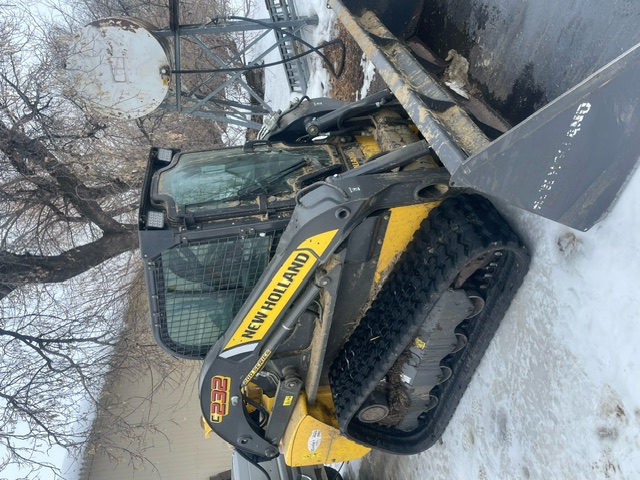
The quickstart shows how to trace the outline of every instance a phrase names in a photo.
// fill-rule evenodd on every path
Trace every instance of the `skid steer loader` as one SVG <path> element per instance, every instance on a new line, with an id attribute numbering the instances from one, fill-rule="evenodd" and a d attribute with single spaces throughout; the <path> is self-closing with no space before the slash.
<path id="1" fill-rule="evenodd" d="M 403 455 L 426 450 L 441 436 L 528 268 L 527 249 L 487 197 L 493 197 L 580 230 L 587 230 L 606 213 L 639 158 L 640 142 L 637 75 L 640 69 L 640 48 L 634 48 L 509 131 L 496 133 L 497 116 L 469 114 L 456 97 L 422 68 L 391 30 L 407 30 L 412 15 L 387 28 L 379 19 L 387 2 L 353 2 L 352 11 L 336 0 L 329 3 L 382 75 L 390 88 L 349 105 L 330 99 L 301 99 L 266 123 L 260 139 L 238 147 L 186 153 L 157 148 L 151 149 L 140 209 L 140 240 L 156 341 L 174 356 L 204 360 L 199 382 L 202 413 L 209 427 L 253 462 L 283 455 L 288 466 L 304 466 L 338 462 L 360 457 L 372 448 Z"/>

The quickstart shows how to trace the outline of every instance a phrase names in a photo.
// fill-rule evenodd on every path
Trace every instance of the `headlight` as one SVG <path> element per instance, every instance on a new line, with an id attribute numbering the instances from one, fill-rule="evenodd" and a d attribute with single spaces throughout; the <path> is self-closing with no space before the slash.
<path id="1" fill-rule="evenodd" d="M 147 228 L 163 228 L 164 224 L 164 216 L 163 212 L 152 210 L 148 210 L 146 216 L 146 224 Z"/>
<path id="2" fill-rule="evenodd" d="M 172 159 L 173 155 L 173 151 L 170 149 L 162 148 L 158 148 L 157 151 L 157 159 L 161 161 L 169 163 Z"/>

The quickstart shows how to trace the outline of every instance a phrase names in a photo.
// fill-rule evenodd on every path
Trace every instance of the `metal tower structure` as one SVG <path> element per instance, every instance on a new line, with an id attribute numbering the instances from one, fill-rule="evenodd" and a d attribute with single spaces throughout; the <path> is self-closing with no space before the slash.
<path id="1" fill-rule="evenodd" d="M 180 0 L 170 0 L 170 23 L 167 29 L 154 30 L 152 35 L 171 42 L 172 86 L 169 94 L 160 107 L 164 109 L 207 118 L 230 124 L 259 129 L 261 125 L 259 118 L 272 112 L 271 108 L 245 77 L 246 72 L 260 67 L 267 55 L 276 49 L 280 52 L 291 91 L 304 95 L 309 78 L 308 66 L 300 54 L 304 53 L 305 45 L 295 38 L 300 36 L 303 28 L 308 25 L 317 25 L 317 17 L 298 16 L 292 2 L 288 0 L 265 0 L 270 18 L 262 20 L 244 19 L 237 17 L 216 18 L 201 24 L 181 24 L 179 16 Z M 237 52 L 230 58 L 222 58 L 212 47 L 217 37 L 243 32 L 250 34 L 248 43 L 237 46 Z M 200 54 L 204 56 L 214 68 L 184 69 L 182 54 L 185 41 L 198 47 Z M 266 48 L 256 49 L 256 45 L 273 32 L 275 33 L 272 44 Z M 198 82 L 186 82 L 185 75 L 198 75 Z M 232 90 L 241 92 L 240 98 L 231 98 L 226 94 Z"/>

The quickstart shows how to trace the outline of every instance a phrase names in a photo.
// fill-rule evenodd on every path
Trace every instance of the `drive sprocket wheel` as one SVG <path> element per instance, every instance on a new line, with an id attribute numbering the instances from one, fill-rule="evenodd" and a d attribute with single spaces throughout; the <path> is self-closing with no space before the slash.
<path id="1" fill-rule="evenodd" d="M 529 256 L 526 249 L 512 230 L 487 199 L 478 195 L 461 194 L 445 199 L 425 220 L 357 328 L 331 365 L 330 379 L 340 430 L 352 439 L 371 447 L 399 454 L 413 454 L 428 449 L 443 433 L 528 268 Z M 432 399 L 417 418 L 414 429 L 400 428 L 387 422 L 363 422 L 358 419 L 358 411 L 376 388 L 394 381 L 388 372 L 407 355 L 402 355 L 413 343 L 421 327 L 429 321 L 434 306 L 445 292 L 462 289 L 471 297 L 481 297 L 482 309 L 478 314 L 458 324 L 456 332 L 461 341 L 453 344 L 439 364 L 450 370 L 448 378 L 430 391 Z"/>

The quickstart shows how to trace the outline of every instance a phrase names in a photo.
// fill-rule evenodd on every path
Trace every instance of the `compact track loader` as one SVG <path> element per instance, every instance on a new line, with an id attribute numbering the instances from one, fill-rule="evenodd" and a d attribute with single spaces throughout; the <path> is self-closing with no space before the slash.
<path id="1" fill-rule="evenodd" d="M 330 99 L 301 99 L 266 123 L 259 139 L 240 147 L 185 153 L 162 149 L 151 150 L 140 210 L 141 253 L 145 261 L 154 335 L 158 343 L 175 356 L 203 360 L 199 397 L 207 426 L 255 462 L 282 454 L 289 466 L 306 466 L 356 459 L 372 448 L 399 454 L 413 454 L 429 448 L 442 434 L 527 271 L 530 254 L 488 197 L 495 198 L 584 231 L 606 213 L 637 161 L 640 149 L 638 96 L 639 48 L 633 49 L 514 128 L 498 128 L 505 123 L 487 108 L 477 115 L 422 67 L 390 29 L 408 30 L 411 16 L 388 28 L 379 20 L 383 7 L 355 1 L 351 12 L 338 0 L 329 2 L 390 87 L 350 105 Z"/>

